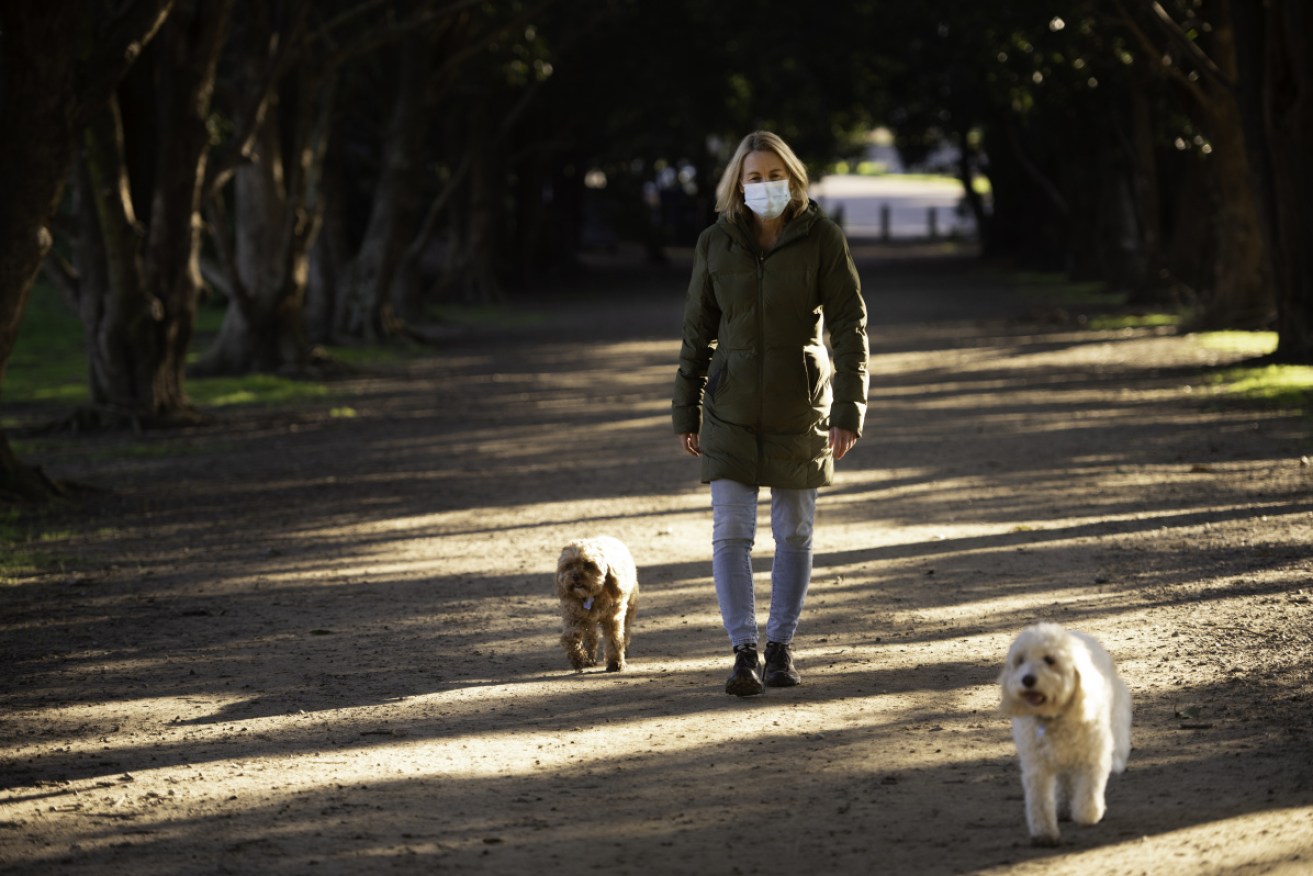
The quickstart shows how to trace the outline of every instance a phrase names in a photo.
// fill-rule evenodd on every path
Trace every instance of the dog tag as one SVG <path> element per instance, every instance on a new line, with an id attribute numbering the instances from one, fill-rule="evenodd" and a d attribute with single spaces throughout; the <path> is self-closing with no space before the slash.
<path id="1" fill-rule="evenodd" d="M 594 597 L 590 597 L 582 603 L 585 610 L 591 610 L 594 601 Z"/>

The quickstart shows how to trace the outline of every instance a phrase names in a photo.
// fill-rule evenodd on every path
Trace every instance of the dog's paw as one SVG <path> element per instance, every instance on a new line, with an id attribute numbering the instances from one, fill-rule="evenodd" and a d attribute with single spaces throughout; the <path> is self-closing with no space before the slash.
<path id="1" fill-rule="evenodd" d="M 581 652 L 573 652 L 568 655 L 571 665 L 576 672 L 582 672 L 586 668 L 591 667 L 596 665 L 596 660 Z"/>
<path id="2" fill-rule="evenodd" d="M 627 664 L 623 661 L 612 660 L 608 662 L 606 669 L 607 672 L 619 672 L 624 670 Z"/>

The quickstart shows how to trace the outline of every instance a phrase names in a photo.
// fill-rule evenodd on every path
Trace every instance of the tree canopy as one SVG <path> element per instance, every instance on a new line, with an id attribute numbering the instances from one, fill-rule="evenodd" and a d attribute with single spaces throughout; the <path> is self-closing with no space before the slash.
<path id="1" fill-rule="evenodd" d="M 435 301 L 489 301 L 570 265 L 596 223 L 646 246 L 654 258 L 710 221 L 715 176 L 740 137 L 759 127 L 780 132 L 817 171 L 858 151 L 873 126 L 888 126 L 909 161 L 948 143 L 987 257 L 1109 282 L 1140 297 L 1185 302 L 1195 326 L 1277 328 L 1281 361 L 1313 363 L 1313 172 L 1313 14 L 1302 0 L 1090 0 L 811 4 L 750 0 L 730 4 L 680 0 L 274 0 L 248 7 L 198 0 L 11 0 L 0 7 L 0 110 L 12 132 L 0 149 L 0 381 L 32 283 L 42 265 L 76 306 L 87 331 L 94 422 L 148 425 L 190 420 L 186 358 L 199 298 L 206 290 L 228 302 L 223 328 L 192 368 L 208 374 L 312 368 L 317 342 L 375 342 L 409 329 Z M 0 431 L 0 494 L 40 494 L 49 484 L 15 459 Z"/>

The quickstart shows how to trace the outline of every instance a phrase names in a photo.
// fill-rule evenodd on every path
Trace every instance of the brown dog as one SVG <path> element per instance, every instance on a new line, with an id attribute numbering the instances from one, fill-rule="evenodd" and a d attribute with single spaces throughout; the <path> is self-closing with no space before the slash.
<path id="1" fill-rule="evenodd" d="M 581 672 L 585 667 L 597 665 L 599 644 L 604 640 L 607 672 L 624 670 L 639 591 L 635 563 L 627 547 L 619 540 L 606 535 L 592 538 L 573 541 L 564 548 L 558 560 L 556 585 L 564 623 L 561 642 L 574 669 Z"/>

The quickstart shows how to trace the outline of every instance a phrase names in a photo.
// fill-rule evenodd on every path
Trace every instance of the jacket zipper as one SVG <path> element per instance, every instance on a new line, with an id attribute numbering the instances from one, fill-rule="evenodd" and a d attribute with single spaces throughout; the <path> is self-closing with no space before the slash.
<path id="1" fill-rule="evenodd" d="M 765 368 L 766 354 L 766 337 L 765 326 L 766 316 L 764 294 L 764 264 L 766 257 L 766 252 L 759 252 L 757 258 L 757 278 L 758 334 L 758 366 L 759 406 L 756 432 L 757 454 L 757 475 L 755 479 L 759 484 L 764 450 L 763 430 L 765 402 L 767 392 Z"/>

